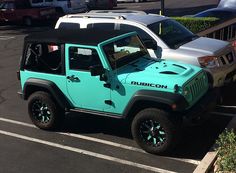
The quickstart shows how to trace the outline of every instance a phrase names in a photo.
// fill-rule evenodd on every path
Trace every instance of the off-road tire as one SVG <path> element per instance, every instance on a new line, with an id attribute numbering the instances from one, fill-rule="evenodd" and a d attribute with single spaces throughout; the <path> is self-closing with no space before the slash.
<path id="1" fill-rule="evenodd" d="M 64 112 L 53 99 L 51 95 L 49 93 L 41 91 L 37 91 L 31 95 L 30 96 L 28 100 L 28 111 L 30 118 L 32 121 L 38 128 L 46 130 L 54 130 L 60 126 L 64 118 L 65 114 Z"/>
<path id="2" fill-rule="evenodd" d="M 148 108 L 139 112 L 134 118 L 132 122 L 131 128 L 132 136 L 139 146 L 147 152 L 154 154 L 164 154 L 168 152 L 173 149 L 176 145 L 178 141 L 179 135 L 179 129 L 178 122 L 174 125 L 175 121 L 170 119 L 170 115 L 168 112 L 154 108 Z M 149 124 L 153 124 L 150 122 L 154 123 L 153 127 L 156 126 L 153 131 L 153 132 L 148 133 L 146 136 L 146 132 L 145 128 L 149 129 L 148 128 Z M 147 126 L 144 124 L 147 123 Z M 155 142 L 154 140 L 155 137 Z"/>

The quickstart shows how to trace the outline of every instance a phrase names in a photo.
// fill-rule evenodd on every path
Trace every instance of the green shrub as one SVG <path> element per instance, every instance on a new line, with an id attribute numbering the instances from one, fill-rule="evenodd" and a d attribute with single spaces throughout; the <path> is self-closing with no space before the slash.
<path id="1" fill-rule="evenodd" d="M 199 32 L 207 29 L 213 26 L 217 23 L 218 19 L 216 18 L 209 17 L 205 18 L 201 18 L 185 17 L 173 17 L 171 18 L 179 22 L 187 28 L 194 33 L 198 33 Z"/>
<path id="2" fill-rule="evenodd" d="M 220 134 L 219 138 L 216 142 L 216 143 L 218 146 L 217 150 L 218 152 L 218 158 L 216 163 L 217 167 L 217 172 L 236 172 L 236 135 L 233 130 L 229 131 L 227 130 Z"/>

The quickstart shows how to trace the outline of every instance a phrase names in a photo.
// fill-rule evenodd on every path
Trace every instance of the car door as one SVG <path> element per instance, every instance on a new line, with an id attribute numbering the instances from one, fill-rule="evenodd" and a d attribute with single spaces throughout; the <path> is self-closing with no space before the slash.
<path id="1" fill-rule="evenodd" d="M 75 107 L 100 111 L 103 111 L 110 108 L 110 104 L 106 104 L 107 100 L 110 100 L 110 88 L 104 87 L 105 82 L 100 80 L 100 76 L 92 76 L 88 68 L 95 65 L 102 65 L 102 64 L 97 51 L 95 48 L 87 47 L 81 47 L 76 45 L 66 44 L 66 67 L 67 85 L 67 89 L 68 95 Z"/>

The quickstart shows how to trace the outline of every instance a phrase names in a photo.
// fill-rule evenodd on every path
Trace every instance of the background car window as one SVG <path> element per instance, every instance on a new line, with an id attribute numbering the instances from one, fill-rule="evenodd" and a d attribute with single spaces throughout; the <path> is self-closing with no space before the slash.
<path id="1" fill-rule="evenodd" d="M 24 9 L 32 7 L 31 6 L 30 2 L 28 1 L 24 1 L 22 2 L 15 2 L 15 5 L 16 9 Z"/>
<path id="2" fill-rule="evenodd" d="M 150 25 L 148 25 L 148 28 L 151 30 L 160 38 L 172 49 L 176 49 L 180 47 L 182 45 L 194 40 L 198 38 L 198 36 L 194 35 L 192 32 L 187 29 L 182 25 L 176 21 L 169 19 L 165 20 L 163 20 L 159 22 L 154 23 Z"/>
<path id="3" fill-rule="evenodd" d="M 12 2 L 5 2 L 7 3 L 3 3 L 0 8 L 3 9 L 14 9 L 15 8 L 15 4 Z"/>
<path id="4" fill-rule="evenodd" d="M 64 22 L 60 23 L 60 24 L 58 28 L 61 29 L 79 29 L 80 28 L 80 24 L 76 23 L 67 23 Z"/>
<path id="5" fill-rule="evenodd" d="M 99 57 L 96 50 L 94 49 L 82 48 L 74 47 L 70 47 L 69 50 L 69 68 L 72 70 L 79 70 L 88 71 L 89 69 L 89 67 L 96 65 L 102 65 Z"/>
<path id="6" fill-rule="evenodd" d="M 88 23 L 87 28 L 95 28 L 103 30 L 114 30 L 115 26 L 115 24 L 113 23 L 92 23 L 94 24 L 89 24 Z"/>
<path id="7" fill-rule="evenodd" d="M 120 24 L 120 28 L 119 26 L 118 30 L 132 32 L 132 31 L 136 31 L 142 40 L 145 42 L 145 40 L 153 40 L 151 36 L 147 33 L 141 29 L 137 27 L 130 25 L 124 24 Z"/>

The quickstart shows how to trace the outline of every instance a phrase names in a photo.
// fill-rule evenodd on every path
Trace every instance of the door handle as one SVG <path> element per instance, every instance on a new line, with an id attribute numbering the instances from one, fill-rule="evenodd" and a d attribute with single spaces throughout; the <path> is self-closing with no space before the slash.
<path id="1" fill-rule="evenodd" d="M 76 76 L 74 75 L 70 76 L 67 76 L 67 79 L 73 82 L 75 81 L 78 82 L 80 81 L 78 77 L 74 77 Z"/>

